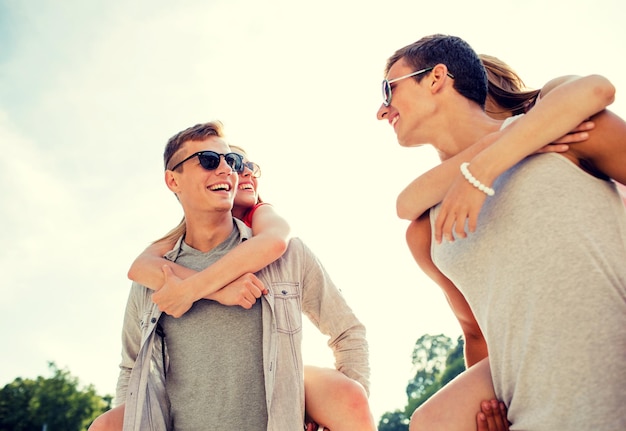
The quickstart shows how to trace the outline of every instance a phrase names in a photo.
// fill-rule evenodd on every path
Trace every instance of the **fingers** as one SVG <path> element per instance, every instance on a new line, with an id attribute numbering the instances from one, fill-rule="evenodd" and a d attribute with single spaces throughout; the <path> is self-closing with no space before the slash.
<path id="1" fill-rule="evenodd" d="M 450 214 L 446 206 L 443 204 L 435 221 L 435 240 L 439 245 L 443 239 L 450 242 L 454 241 L 454 237 L 453 237 L 451 232 L 454 225 L 454 219 L 452 214 Z"/>
<path id="2" fill-rule="evenodd" d="M 442 213 L 440 211 L 440 213 L 436 219 L 434 228 L 434 232 L 435 240 L 437 244 L 441 244 L 442 240 L 442 226 L 445 219 Z"/>
<path id="3" fill-rule="evenodd" d="M 477 431 L 509 431 L 509 424 L 506 415 L 506 408 L 503 403 L 496 400 L 491 400 L 481 402 L 481 411 L 477 414 L 476 419 Z"/>
<path id="4" fill-rule="evenodd" d="M 261 295 L 269 293 L 269 292 L 265 287 L 263 283 L 253 274 L 249 273 L 239 278 L 243 283 L 244 287 L 250 291 L 254 294 L 255 298 L 259 298 Z"/>
<path id="5" fill-rule="evenodd" d="M 502 429 L 497 427 L 496 419 L 494 416 L 494 412 L 492 403 L 487 401 L 482 404 L 481 408 L 487 419 L 488 428 L 490 431 L 495 430 L 500 430 Z M 493 400 L 496 402 L 496 408 L 497 406 L 497 401 Z M 501 420 L 500 423 L 501 426 Z"/>
<path id="6" fill-rule="evenodd" d="M 553 144 L 566 144 L 582 142 L 588 139 L 589 135 L 588 131 L 593 129 L 595 127 L 595 123 L 591 121 L 585 121 L 578 125 L 578 126 L 562 137 L 556 140 Z M 545 152 L 551 151 L 550 149 Z"/>
<path id="7" fill-rule="evenodd" d="M 252 308 L 258 298 L 265 294 L 269 293 L 262 282 L 253 274 L 246 274 L 234 282 L 238 285 L 238 295 L 237 304 L 246 309 Z"/>
<path id="8" fill-rule="evenodd" d="M 582 142 L 589 138 L 589 133 L 584 131 L 580 132 L 571 132 L 554 141 L 553 144 L 568 144 Z"/>
<path id="9" fill-rule="evenodd" d="M 490 431 L 488 427 L 488 426 L 485 414 L 481 412 L 478 412 L 476 418 L 476 427 L 477 431 Z"/>
<path id="10" fill-rule="evenodd" d="M 476 227 L 477 217 L 473 217 L 466 211 L 460 211 L 455 214 L 448 214 L 443 208 L 436 220 L 435 227 L 435 240 L 441 244 L 442 238 L 452 243 L 457 237 L 462 239 L 467 237 L 465 226 L 466 219 L 470 219 L 474 223 L 470 227 L 470 232 L 474 232 Z"/>
<path id="11" fill-rule="evenodd" d="M 595 128 L 595 124 L 593 121 L 587 120 L 589 121 L 584 121 L 571 131 L 570 133 L 575 132 L 587 131 L 591 130 Z"/>
<path id="12" fill-rule="evenodd" d="M 477 227 L 478 217 L 478 213 L 470 213 L 468 216 L 468 226 L 469 232 L 475 232 Z"/>
<path id="13" fill-rule="evenodd" d="M 560 153 L 565 152 L 569 150 L 569 145 L 565 144 L 558 144 L 554 143 L 545 146 L 540 149 L 536 151 L 537 154 L 553 152 Z"/>
<path id="14" fill-rule="evenodd" d="M 453 226 L 449 227 L 452 229 L 454 226 L 454 230 L 457 238 L 465 238 L 467 237 L 465 229 L 465 222 L 467 218 L 467 214 L 459 214 L 457 216 Z"/>
<path id="15" fill-rule="evenodd" d="M 475 232 L 477 227 L 478 217 L 486 196 L 483 192 L 475 188 L 463 179 L 451 187 L 441 204 L 440 210 L 434 225 L 434 236 L 437 244 L 441 244 L 442 240 L 452 242 L 456 239 L 462 239 L 467 237 L 468 232 Z"/>
<path id="16" fill-rule="evenodd" d="M 162 267 L 162 271 L 166 279 L 174 274 L 173 273 L 173 272 L 169 265 L 163 265 Z"/>
<path id="17" fill-rule="evenodd" d="M 499 415 L 501 420 L 503 424 L 503 428 L 501 428 L 505 431 L 509 431 L 509 426 L 510 424 L 508 420 L 507 413 L 507 409 L 503 401 L 498 403 L 499 411 Z"/>
<path id="18" fill-rule="evenodd" d="M 477 415 L 477 431 L 501 431 L 501 429 L 497 427 L 495 422 L 491 405 L 489 401 L 483 401 L 481 404 L 481 411 Z"/>

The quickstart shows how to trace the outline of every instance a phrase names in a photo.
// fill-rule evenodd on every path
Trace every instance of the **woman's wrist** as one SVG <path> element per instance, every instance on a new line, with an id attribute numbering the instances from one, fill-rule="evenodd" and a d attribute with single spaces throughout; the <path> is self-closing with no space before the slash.
<path id="1" fill-rule="evenodd" d="M 470 162 L 465 162 L 460 165 L 460 170 L 465 179 L 472 185 L 482 192 L 489 196 L 493 196 L 496 192 L 492 188 L 486 185 L 481 182 L 475 177 L 472 174 L 469 170 Z"/>

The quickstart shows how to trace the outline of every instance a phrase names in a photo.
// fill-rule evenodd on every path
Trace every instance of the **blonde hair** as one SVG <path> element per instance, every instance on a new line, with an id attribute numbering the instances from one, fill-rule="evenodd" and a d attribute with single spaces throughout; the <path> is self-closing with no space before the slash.
<path id="1" fill-rule="evenodd" d="M 175 242 L 186 233 L 186 223 L 184 215 L 182 220 L 176 227 L 171 230 L 164 236 L 152 242 L 152 244 L 163 242 Z"/>

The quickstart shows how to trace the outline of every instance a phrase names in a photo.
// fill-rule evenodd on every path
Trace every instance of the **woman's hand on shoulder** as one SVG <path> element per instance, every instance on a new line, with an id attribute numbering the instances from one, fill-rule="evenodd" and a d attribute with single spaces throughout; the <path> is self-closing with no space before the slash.
<path id="1" fill-rule="evenodd" d="M 472 185 L 460 174 L 459 174 L 445 196 L 441 204 L 440 210 L 435 222 L 435 239 L 438 244 L 444 239 L 452 242 L 455 238 L 466 238 L 468 232 L 465 229 L 466 219 L 469 232 L 474 232 L 476 229 L 478 217 L 487 195 Z"/>

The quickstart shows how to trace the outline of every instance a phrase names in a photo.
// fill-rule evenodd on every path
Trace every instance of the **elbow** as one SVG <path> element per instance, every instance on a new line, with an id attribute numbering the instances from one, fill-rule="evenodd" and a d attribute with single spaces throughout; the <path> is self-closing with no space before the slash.
<path id="1" fill-rule="evenodd" d="M 136 269 L 135 271 L 135 267 L 134 262 L 129 269 L 127 273 L 127 275 L 128 279 L 132 281 L 136 280 L 137 274 L 138 276 Z"/>
<path id="2" fill-rule="evenodd" d="M 277 239 L 273 241 L 269 248 L 268 246 L 267 252 L 277 259 L 281 257 L 284 254 L 287 249 L 288 245 L 288 241 L 283 239 Z"/>
<path id="3" fill-rule="evenodd" d="M 593 94 L 595 99 L 599 102 L 600 106 L 600 110 L 605 108 L 614 102 L 615 98 L 615 94 L 616 90 L 614 86 L 608 79 L 603 76 L 599 75 L 592 75 L 588 77 L 593 83 Z"/>
<path id="4" fill-rule="evenodd" d="M 403 195 L 401 194 L 397 197 L 396 206 L 396 211 L 397 215 L 400 219 L 411 220 L 415 219 L 414 215 L 411 210 L 413 209 L 405 203 L 407 199 L 403 199 Z"/>

